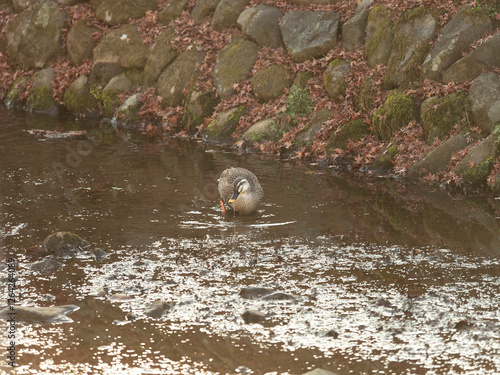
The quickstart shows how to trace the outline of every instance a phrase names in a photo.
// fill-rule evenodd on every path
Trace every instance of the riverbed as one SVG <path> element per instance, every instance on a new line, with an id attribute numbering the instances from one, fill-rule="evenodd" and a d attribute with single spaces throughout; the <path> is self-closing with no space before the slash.
<path id="1" fill-rule="evenodd" d="M 3 290 L 0 307 L 7 305 L 8 258 L 16 260 L 16 306 L 78 306 L 64 322 L 17 322 L 15 328 L 15 371 L 20 374 L 195 374 L 301 374 L 319 367 L 339 374 L 489 374 L 500 373 L 500 200 L 480 193 L 451 194 L 439 186 L 421 186 L 413 182 L 343 173 L 331 168 L 249 152 L 242 152 L 183 138 L 150 138 L 130 129 L 116 129 L 108 122 L 29 114 L 0 108 L 0 237 Z M 217 178 L 225 168 L 239 165 L 255 172 L 266 194 L 257 213 L 247 216 L 223 215 L 218 201 Z M 44 258 L 35 251 L 49 234 L 61 231 L 73 232 L 92 244 L 78 256 L 56 259 L 61 266 L 53 271 L 37 272 L 31 266 Z M 5 351 L 1 355 L 0 370 L 8 374 L 7 345 L 8 321 L 0 322 Z M 160 314 L 151 313 L 153 307 L 160 306 Z"/>

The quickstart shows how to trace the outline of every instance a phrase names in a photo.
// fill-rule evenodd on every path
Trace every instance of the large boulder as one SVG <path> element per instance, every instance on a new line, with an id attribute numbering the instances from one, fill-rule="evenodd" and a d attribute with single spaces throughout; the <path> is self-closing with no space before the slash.
<path id="1" fill-rule="evenodd" d="M 260 47 L 267 46 L 276 49 L 280 47 L 284 47 L 284 45 L 279 24 L 279 22 L 284 13 L 280 9 L 263 4 L 259 4 L 258 6 L 247 9 L 241 13 L 237 21 L 241 28 L 243 36 L 257 43 Z"/>
<path id="2" fill-rule="evenodd" d="M 53 97 L 53 91 L 52 84 L 55 78 L 55 72 L 53 68 L 47 68 L 37 72 L 33 78 L 33 83 L 28 95 L 26 103 L 27 109 L 31 112 L 44 113 L 54 115 L 58 114 L 58 108 Z"/>
<path id="3" fill-rule="evenodd" d="M 143 17 L 147 11 L 152 11 L 157 9 L 157 0 L 102 0 L 98 1 L 90 1 L 95 11 L 98 18 L 106 24 L 113 26 L 126 22 L 130 19 L 138 19 Z"/>
<path id="4" fill-rule="evenodd" d="M 488 39 L 468 55 L 455 62 L 450 68 L 443 73 L 443 83 L 456 82 L 471 81 L 484 72 L 500 67 L 500 34 L 497 34 Z"/>
<path id="5" fill-rule="evenodd" d="M 456 14 L 442 29 L 434 46 L 422 65 L 421 77 L 436 80 L 441 80 L 443 72 L 451 66 L 455 62 L 460 59 L 469 48 L 472 43 L 482 37 L 483 34 L 491 30 L 492 26 L 491 22 L 488 16 L 480 12 L 463 9 Z"/>
<path id="6" fill-rule="evenodd" d="M 195 24 L 199 24 L 205 19 L 209 17 L 215 10 L 220 0 L 197 0 L 196 3 L 191 12 L 191 17 Z"/>
<path id="7" fill-rule="evenodd" d="M 364 45 L 366 34 L 366 28 L 369 12 L 366 8 L 374 2 L 374 0 L 363 0 L 357 7 L 354 15 L 342 25 L 342 45 L 345 51 L 353 51 L 356 47 Z"/>
<path id="8" fill-rule="evenodd" d="M 386 88 L 395 88 L 413 81 L 417 80 L 420 74 L 420 67 L 426 56 L 430 48 L 430 42 L 434 37 L 436 30 L 437 24 L 433 14 L 421 7 L 405 11 L 396 23 L 391 54 L 387 66 L 387 72 L 384 78 L 383 83 Z"/>
<path id="9" fill-rule="evenodd" d="M 159 34 L 155 39 L 154 43 L 149 52 L 144 71 L 143 78 L 143 82 L 148 85 L 153 85 L 167 66 L 175 59 L 178 54 L 177 51 L 170 41 L 173 39 L 174 34 L 172 30 L 168 30 Z"/>
<path id="10" fill-rule="evenodd" d="M 468 110 L 468 98 L 464 93 L 458 92 L 439 97 L 432 97 L 427 99 L 422 103 L 420 111 L 424 132 L 428 143 L 431 145 L 435 138 L 443 139 L 448 136 L 455 126 L 460 124 L 463 119 L 467 116 Z"/>
<path id="11" fill-rule="evenodd" d="M 206 129 L 203 137 L 206 141 L 213 142 L 230 142 L 233 140 L 232 135 L 236 129 L 239 123 L 240 118 L 244 115 L 245 111 L 244 106 L 240 106 L 231 108 L 221 113 L 210 123 Z"/>
<path id="12" fill-rule="evenodd" d="M 81 75 L 65 90 L 63 97 L 63 101 L 65 108 L 76 116 L 83 117 L 96 117 L 100 115 L 99 101 L 91 94 L 89 78 L 85 75 Z"/>
<path id="13" fill-rule="evenodd" d="M 119 28 L 110 32 L 104 36 L 94 50 L 94 63 L 102 62 L 111 63 L 118 63 L 125 69 L 144 69 L 147 57 L 147 47 L 143 42 L 142 37 L 136 26 L 132 24 L 127 24 Z"/>
<path id="14" fill-rule="evenodd" d="M 183 52 L 169 65 L 167 67 L 160 76 L 157 83 L 157 92 L 162 98 L 163 105 L 167 107 L 175 107 L 181 105 L 186 96 L 186 92 L 189 88 L 192 80 L 196 80 L 200 72 L 200 68 L 204 62 L 206 53 L 203 51 L 199 51 L 194 48 L 188 48 Z"/>
<path id="15" fill-rule="evenodd" d="M 490 173 L 494 166 L 496 157 L 498 156 L 499 146 L 496 140 L 496 135 L 491 134 L 472 149 L 455 167 L 455 173 L 463 176 L 463 179 L 471 183 L 475 186 L 479 186 L 485 184 Z"/>
<path id="16" fill-rule="evenodd" d="M 167 25 L 173 20 L 177 18 L 181 15 L 182 11 L 185 10 L 188 0 L 170 0 L 161 10 L 158 15 L 158 21 L 165 25 Z"/>
<path id="17" fill-rule="evenodd" d="M 74 24 L 69 31 L 67 39 L 67 47 L 68 53 L 72 62 L 76 67 L 82 64 L 83 60 L 93 58 L 93 50 L 97 43 L 93 40 L 93 35 L 98 29 L 92 26 L 87 25 L 87 20 L 82 19 Z"/>
<path id="18" fill-rule="evenodd" d="M 231 42 L 220 51 L 218 55 L 214 70 L 214 82 L 217 92 L 222 99 L 227 99 L 237 92 L 232 86 L 247 79 L 257 59 L 259 47 L 255 43 L 239 38 L 234 38 Z"/>
<path id="19" fill-rule="evenodd" d="M 250 0 L 220 0 L 215 10 L 211 20 L 211 25 L 216 31 L 221 31 L 230 27 L 236 24 L 238 17 L 245 7 L 249 4 Z"/>
<path id="20" fill-rule="evenodd" d="M 345 97 L 347 86 L 347 75 L 351 68 L 350 63 L 346 60 L 338 59 L 334 59 L 328 66 L 323 74 L 323 77 L 325 88 L 330 98 L 337 102 L 342 102 Z"/>
<path id="21" fill-rule="evenodd" d="M 306 146 L 310 146 L 314 141 L 315 137 L 322 127 L 325 122 L 331 117 L 332 111 L 326 108 L 322 108 L 316 112 L 312 118 L 309 122 L 297 135 L 295 139 L 295 145 L 298 147 Z"/>
<path id="22" fill-rule="evenodd" d="M 370 12 L 367 23 L 365 46 L 365 53 L 369 67 L 372 67 L 387 63 L 391 54 L 394 31 L 394 27 L 387 10 L 381 6 L 377 6 Z"/>
<path id="23" fill-rule="evenodd" d="M 282 65 L 272 65 L 257 72 L 251 81 L 251 86 L 254 93 L 257 98 L 262 101 L 265 102 L 275 99 L 283 94 L 285 88 L 289 88 L 292 83 L 289 71 Z"/>
<path id="24" fill-rule="evenodd" d="M 66 14 L 60 10 L 59 5 L 50 0 L 42 0 L 33 4 L 19 15 L 10 23 L 6 26 L 5 33 L 9 49 L 8 50 L 10 58 L 16 66 L 22 69 L 38 69 L 47 67 L 52 63 L 56 61 L 60 54 L 61 33 L 66 21 Z"/>
<path id="25" fill-rule="evenodd" d="M 473 81 L 469 90 L 469 98 L 471 107 L 473 122 L 489 134 L 492 130 L 495 123 L 500 122 L 500 79 L 498 75 L 492 72 L 482 74 Z"/>
<path id="26" fill-rule="evenodd" d="M 408 124 L 415 116 L 415 112 L 416 110 L 414 100 L 409 96 L 407 96 L 398 90 L 392 90 L 384 104 L 378 109 L 374 113 L 372 120 L 374 131 L 378 138 L 384 140 L 390 140 L 397 131 Z"/>
<path id="27" fill-rule="evenodd" d="M 281 25 L 281 31 L 286 48 L 293 61 L 298 62 L 302 62 L 311 59 L 321 57 L 337 46 L 340 21 L 340 16 L 334 12 L 294 11 L 288 13 L 283 17 Z"/>

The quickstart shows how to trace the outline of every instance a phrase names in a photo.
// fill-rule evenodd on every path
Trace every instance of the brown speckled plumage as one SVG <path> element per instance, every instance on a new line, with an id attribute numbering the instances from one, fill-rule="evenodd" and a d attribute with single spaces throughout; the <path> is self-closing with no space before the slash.
<path id="1" fill-rule="evenodd" d="M 218 181 L 218 188 L 220 196 L 225 205 L 231 207 L 237 212 L 244 214 L 249 214 L 255 211 L 257 207 L 264 195 L 263 191 L 257 178 L 253 173 L 246 169 L 237 167 L 239 168 L 230 168 L 223 171 Z M 231 198 L 236 194 L 237 196 L 233 202 L 230 202 Z M 248 190 L 246 185 L 245 180 L 248 182 Z M 238 192 L 238 187 L 242 191 Z"/>

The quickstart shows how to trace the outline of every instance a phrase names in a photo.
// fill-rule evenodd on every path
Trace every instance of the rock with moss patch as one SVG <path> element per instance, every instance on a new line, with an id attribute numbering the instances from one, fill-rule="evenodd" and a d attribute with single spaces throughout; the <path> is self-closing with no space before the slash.
<path id="1" fill-rule="evenodd" d="M 200 24 L 204 20 L 210 16 L 215 10 L 220 0 L 197 0 L 196 3 L 191 12 L 191 17 L 195 24 Z"/>
<path id="2" fill-rule="evenodd" d="M 77 116 L 88 117 L 95 117 L 100 115 L 99 102 L 91 93 L 89 79 L 86 75 L 82 75 L 72 82 L 72 83 L 64 93 L 63 98 L 63 102 L 67 110 Z"/>
<path id="3" fill-rule="evenodd" d="M 138 19 L 144 17 L 148 11 L 156 10 L 158 5 L 156 0 L 100 0 L 98 1 L 91 1 L 90 4 L 94 9 L 98 18 L 106 24 L 113 26 L 129 21 L 131 19 Z"/>
<path id="4" fill-rule="evenodd" d="M 366 28 L 369 12 L 367 8 L 370 5 L 375 1 L 373 0 L 363 0 L 357 7 L 354 16 L 345 22 L 342 26 L 342 42 L 343 48 L 347 51 L 352 51 L 357 47 L 363 45 L 365 40 L 366 34 Z"/>
<path id="5" fill-rule="evenodd" d="M 242 29 L 242 34 L 247 38 L 257 43 L 260 47 L 267 46 L 276 49 L 284 46 L 283 40 L 281 34 L 279 22 L 284 13 L 278 8 L 262 4 L 260 4 L 255 7 L 249 8 L 241 13 L 237 21 Z"/>
<path id="6" fill-rule="evenodd" d="M 125 72 L 125 70 L 119 63 L 115 62 L 96 62 L 92 67 L 90 72 L 89 81 L 91 88 L 92 92 L 96 99 L 100 100 L 101 93 L 103 88 L 107 85 L 112 78 Z"/>
<path id="7" fill-rule="evenodd" d="M 53 91 L 52 86 L 55 76 L 55 72 L 53 68 L 48 68 L 38 71 L 33 78 L 33 83 L 27 98 L 26 105 L 28 110 L 31 112 L 43 113 L 52 115 L 56 115 L 58 112 L 58 107 L 53 97 Z"/>
<path id="8" fill-rule="evenodd" d="M 437 23 L 433 15 L 424 8 L 421 7 L 405 11 L 396 23 L 391 53 L 390 57 L 387 64 L 387 71 L 383 80 L 384 87 L 389 88 L 395 88 L 417 80 L 420 74 L 420 67 L 424 60 L 430 48 L 430 43 L 434 36 L 436 31 Z"/>
<path id="9" fill-rule="evenodd" d="M 116 110 L 120 105 L 121 100 L 120 96 L 135 89 L 135 85 L 124 75 L 120 75 L 113 77 L 103 90 L 101 95 L 102 107 L 102 113 L 103 117 L 108 118 L 112 118 Z"/>
<path id="10" fill-rule="evenodd" d="M 32 81 L 28 77 L 22 76 L 15 79 L 6 95 L 4 103 L 9 108 L 15 108 L 19 109 L 23 108 L 24 104 L 25 104 L 21 94 L 25 92 L 28 84 Z"/>
<path id="11" fill-rule="evenodd" d="M 310 59 L 323 57 L 329 51 L 337 47 L 338 33 L 340 25 L 340 17 L 336 12 L 303 11 L 293 11 L 286 14 L 283 18 L 281 24 L 281 31 L 286 48 L 293 61 L 298 62 L 302 62 Z"/>
<path id="12" fill-rule="evenodd" d="M 295 144 L 297 147 L 308 146 L 312 144 L 317 134 L 320 130 L 325 122 L 331 117 L 332 111 L 326 108 L 322 108 L 316 112 L 312 118 L 308 123 L 297 135 L 295 139 Z"/>
<path id="13" fill-rule="evenodd" d="M 204 122 L 205 118 L 210 117 L 214 110 L 214 108 L 217 104 L 218 100 L 212 91 L 201 92 L 194 90 L 189 95 L 186 101 L 182 120 L 188 132 L 193 133 L 198 129 L 196 128 Z"/>
<path id="14" fill-rule="evenodd" d="M 366 114 L 370 114 L 370 113 L 374 108 L 374 99 L 376 92 L 374 85 L 374 79 L 372 75 L 368 75 L 363 81 L 356 97 L 356 103 L 357 109 L 361 111 Z"/>
<path id="15" fill-rule="evenodd" d="M 467 115 L 469 110 L 468 102 L 468 98 L 466 94 L 461 92 L 457 92 L 440 97 L 432 97 L 427 99 L 422 103 L 420 112 L 425 135 L 428 143 L 431 145 L 435 138 L 443 139 L 448 136 L 455 126 L 460 124 Z"/>
<path id="16" fill-rule="evenodd" d="M 231 108 L 221 113 L 210 123 L 206 129 L 203 137 L 206 141 L 213 142 L 232 142 L 232 135 L 236 129 L 238 125 L 240 118 L 245 114 L 245 108 L 242 106 Z"/>
<path id="17" fill-rule="evenodd" d="M 367 23 L 365 46 L 365 53 L 369 67 L 373 67 L 377 65 L 385 64 L 389 59 L 391 52 L 394 33 L 394 26 L 390 18 L 388 11 L 382 6 L 377 6 L 370 12 Z"/>
<path id="18" fill-rule="evenodd" d="M 236 91 L 233 86 L 247 79 L 257 59 L 259 47 L 255 43 L 239 38 L 234 38 L 231 42 L 220 51 L 218 55 L 214 70 L 214 82 L 217 92 L 222 99 L 227 99 L 236 93 Z"/>
<path id="19" fill-rule="evenodd" d="M 244 132 L 241 138 L 243 140 L 254 142 L 272 141 L 276 141 L 280 139 L 282 135 L 277 120 L 273 118 L 269 118 L 257 122 Z"/>
<path id="20" fill-rule="evenodd" d="M 485 73 L 476 78 L 472 83 L 469 90 L 469 95 L 473 122 L 486 132 L 489 133 L 493 130 L 493 125 L 498 122 L 500 122 L 500 78 L 496 73 L 491 72 Z"/>
<path id="21" fill-rule="evenodd" d="M 455 62 L 460 59 L 469 48 L 472 43 L 482 37 L 483 34 L 491 30 L 492 26 L 491 22 L 488 16 L 479 12 L 475 12 L 471 10 L 462 9 L 443 27 L 434 46 L 422 65 L 421 77 L 436 80 L 441 80 L 443 72 L 451 66 Z"/>
<path id="22" fill-rule="evenodd" d="M 170 0 L 161 10 L 158 15 L 158 21 L 165 25 L 167 25 L 173 20 L 179 17 L 186 7 L 189 0 Z"/>
<path id="23" fill-rule="evenodd" d="M 415 116 L 415 112 L 416 110 L 414 101 L 411 96 L 407 96 L 398 90 L 393 90 L 389 95 L 385 103 L 380 108 L 376 110 L 372 118 L 372 122 L 375 134 L 379 139 L 386 140 L 390 140 L 397 131 L 408 124 Z"/>
<path id="24" fill-rule="evenodd" d="M 171 42 L 174 38 L 175 34 L 172 29 L 167 30 L 156 36 L 155 41 L 149 52 L 144 70 L 143 79 L 144 83 L 148 85 L 153 85 L 158 79 L 161 74 L 170 63 L 176 58 L 178 54 Z"/>
<path id="25" fill-rule="evenodd" d="M 330 98 L 337 102 L 341 102 L 344 99 L 347 87 L 347 74 L 351 69 L 350 64 L 348 61 L 340 59 L 336 59 L 331 61 L 323 74 L 323 77 L 325 88 Z"/>
<path id="26" fill-rule="evenodd" d="M 284 66 L 278 65 L 272 65 L 257 72 L 251 81 L 251 86 L 254 93 L 259 100 L 265 102 L 273 100 L 282 95 L 285 89 L 291 87 L 291 79 L 290 74 Z"/>
<path id="27" fill-rule="evenodd" d="M 499 152 L 499 146 L 496 140 L 496 135 L 491 134 L 471 150 L 455 167 L 455 173 L 459 175 L 463 176 L 464 180 L 471 182 L 475 186 L 479 186 L 485 184 L 490 173 L 494 166 L 494 162 Z"/>
<path id="28" fill-rule="evenodd" d="M 138 125 L 140 108 L 142 104 L 141 99 L 142 95 L 141 93 L 137 93 L 127 98 L 120 106 L 115 113 L 114 121 L 122 125 L 133 127 Z"/>
<path id="29" fill-rule="evenodd" d="M 327 143 L 326 149 L 329 154 L 336 149 L 346 149 L 350 141 L 357 141 L 361 140 L 364 136 L 370 133 L 370 128 L 368 124 L 366 124 L 363 118 L 359 118 L 354 120 L 349 121 L 341 125 L 330 137 Z"/>
<path id="30" fill-rule="evenodd" d="M 191 81 L 196 80 L 200 73 L 200 69 L 205 59 L 205 51 L 199 51 L 194 48 L 189 48 L 183 52 L 163 71 L 158 80 L 157 85 L 157 90 L 160 97 L 161 95 L 163 105 L 167 107 L 175 107 L 181 105 L 186 96 L 186 92 L 189 90 Z"/>
<path id="31" fill-rule="evenodd" d="M 211 20 L 211 25 L 216 31 L 221 31 L 230 27 L 236 24 L 238 17 L 245 7 L 249 4 L 250 0 L 220 0 L 215 10 Z"/>
<path id="32" fill-rule="evenodd" d="M 54 255 L 60 257 L 73 257 L 86 249 L 90 246 L 90 243 L 79 236 L 70 232 L 56 232 L 46 237 L 43 245 L 48 255 Z"/>
<path id="33" fill-rule="evenodd" d="M 67 41 L 67 46 L 68 54 L 72 62 L 76 66 L 81 65 L 85 59 L 89 59 L 93 57 L 93 50 L 97 43 L 94 41 L 93 34 L 99 30 L 95 27 L 87 25 L 88 20 L 82 19 L 74 24 L 69 31 Z"/>
<path id="34" fill-rule="evenodd" d="M 373 163 L 369 168 L 371 171 L 380 173 L 391 170 L 393 166 L 393 158 L 397 155 L 398 151 L 398 143 L 392 143 L 387 146 L 380 155 Z"/>

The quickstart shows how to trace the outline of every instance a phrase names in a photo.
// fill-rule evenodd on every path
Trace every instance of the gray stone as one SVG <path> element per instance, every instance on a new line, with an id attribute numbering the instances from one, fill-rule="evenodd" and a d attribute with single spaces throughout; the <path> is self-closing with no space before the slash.
<path id="1" fill-rule="evenodd" d="M 373 3 L 374 0 L 363 0 L 357 7 L 354 16 L 349 19 L 342 26 L 342 45 L 343 49 L 347 51 L 351 51 L 360 46 L 364 45 L 366 34 L 366 27 L 369 13 L 366 8 Z"/>
<path id="2" fill-rule="evenodd" d="M 148 58 L 145 65 L 143 79 L 145 84 L 151 85 L 155 83 L 166 67 L 175 59 L 178 54 L 177 51 L 170 42 L 172 35 L 172 31 L 166 31 L 158 35 L 155 39 L 155 41 L 148 55 Z"/>
<path id="3" fill-rule="evenodd" d="M 496 142 L 496 136 L 493 133 L 473 148 L 455 167 L 455 173 L 463 176 L 464 180 L 471 182 L 475 187 L 486 183 L 488 176 L 493 168 L 494 164 L 494 160 L 498 154 L 498 150 L 499 146 Z"/>
<path id="4" fill-rule="evenodd" d="M 38 1 L 36 0 L 12 0 L 12 5 L 16 13 L 21 13 L 34 3 Z"/>
<path id="5" fill-rule="evenodd" d="M 332 116 L 332 112 L 326 108 L 322 108 L 314 114 L 313 118 L 310 121 L 297 135 L 295 139 L 295 144 L 298 146 L 307 146 L 311 145 L 314 141 L 316 135 L 322 127 L 325 122 Z"/>
<path id="6" fill-rule="evenodd" d="M 55 115 L 58 113 L 58 107 L 54 100 L 52 84 L 55 78 L 55 72 L 53 68 L 47 68 L 37 72 L 33 78 L 33 83 L 27 98 L 26 105 L 28 111 L 33 112 Z"/>
<path id="7" fill-rule="evenodd" d="M 298 62 L 302 62 L 311 59 L 321 57 L 337 46 L 340 17 L 337 13 L 332 12 L 294 11 L 288 13 L 283 17 L 281 25 L 281 31 L 286 48 L 293 61 Z"/>
<path id="8" fill-rule="evenodd" d="M 99 93 L 99 97 L 101 91 L 109 82 L 112 78 L 126 71 L 118 62 L 97 62 L 92 66 L 90 74 L 89 82 L 95 93 Z"/>
<path id="9" fill-rule="evenodd" d="M 58 5 L 50 0 L 42 0 L 35 3 L 19 15 L 11 22 L 7 26 L 5 30 L 6 39 L 7 39 L 9 57 L 18 68 L 25 69 L 38 69 L 48 67 L 51 63 L 55 62 L 60 55 L 60 46 L 62 29 L 66 21 L 66 14 L 60 10 Z"/>
<path id="10" fill-rule="evenodd" d="M 269 140 L 273 141 L 277 141 L 281 138 L 281 134 L 279 130 L 278 122 L 273 117 L 268 119 L 260 120 L 254 124 L 243 133 L 241 140 L 245 140 L 253 142 L 260 142 Z"/>
<path id="11" fill-rule="evenodd" d="M 97 31 L 98 29 L 92 26 L 87 25 L 87 20 L 82 19 L 74 24 L 69 31 L 67 41 L 67 47 L 68 53 L 72 62 L 75 66 L 81 65 L 85 59 L 91 59 L 93 56 L 93 50 L 97 44 L 93 39 L 93 33 Z"/>
<path id="12" fill-rule="evenodd" d="M 280 28 L 279 22 L 284 13 L 280 9 L 266 5 L 262 4 L 255 7 L 247 9 L 241 13 L 237 21 L 241 27 L 243 36 L 257 43 L 260 47 L 267 46 L 276 49 L 284 46 Z"/>
<path id="13" fill-rule="evenodd" d="M 135 90 L 135 86 L 125 75 L 121 74 L 112 78 L 106 86 L 102 91 L 101 95 L 101 99 L 103 104 L 103 108 L 102 113 L 104 118 L 112 118 L 116 109 L 120 106 L 120 96 L 127 92 L 131 92 Z"/>
<path id="14" fill-rule="evenodd" d="M 205 51 L 197 51 L 196 48 L 188 48 L 188 49 L 180 54 L 163 72 L 160 76 L 157 83 L 157 92 L 162 98 L 163 105 L 167 107 L 175 107 L 181 105 L 186 96 L 185 91 L 190 88 L 191 80 L 196 80 L 200 72 L 200 68 L 204 61 L 205 57 Z"/>
<path id="15" fill-rule="evenodd" d="M 433 174 L 446 170 L 451 160 L 452 154 L 463 149 L 467 146 L 467 138 L 465 134 L 460 134 L 449 139 L 428 153 L 425 157 L 408 168 L 407 173 L 407 177 L 414 178 L 423 177 L 430 173 Z"/>
<path id="16" fill-rule="evenodd" d="M 8 313 L 15 313 L 16 321 L 22 321 L 32 323 L 70 323 L 74 321 L 66 315 L 68 315 L 79 309 L 79 306 L 73 305 L 52 306 L 48 307 L 28 306 L 16 306 L 11 310 L 9 305 L 1 310 L 0 311 L 0 317 L 4 319 L 8 319 L 11 317 Z"/>
<path id="17" fill-rule="evenodd" d="M 13 82 L 5 98 L 4 102 L 7 107 L 10 108 L 22 109 L 24 106 L 24 101 L 20 94 L 26 90 L 27 86 L 32 81 L 28 77 L 20 76 Z"/>
<path id="18" fill-rule="evenodd" d="M 227 99 L 237 92 L 232 86 L 248 78 L 257 58 L 259 48 L 255 43 L 239 38 L 234 38 L 231 42 L 220 51 L 218 55 L 214 70 L 214 82 L 217 92 L 222 99 Z"/>
<path id="19" fill-rule="evenodd" d="M 98 18 L 105 23 L 112 26 L 129 21 L 129 19 L 138 19 L 143 17 L 147 11 L 152 11 L 157 9 L 157 0 L 101 0 L 99 1 L 91 1 L 91 5 L 93 6 Z"/>
<path id="20" fill-rule="evenodd" d="M 209 17 L 215 10 L 220 0 L 197 0 L 196 3 L 191 12 L 191 17 L 196 24 L 200 24 L 203 20 Z"/>
<path id="21" fill-rule="evenodd" d="M 444 72 L 443 77 L 443 83 L 456 82 L 471 81 L 481 74 L 491 70 L 496 67 L 500 67 L 500 34 L 497 34 L 488 39 L 468 55 L 455 62 L 449 69 Z"/>
<path id="22" fill-rule="evenodd" d="M 245 112 L 244 107 L 240 106 L 231 108 L 221 113 L 210 123 L 206 129 L 203 137 L 206 141 L 213 142 L 231 142 L 233 133 L 236 129 L 238 125 L 239 121 L 241 117 Z"/>
<path id="23" fill-rule="evenodd" d="M 211 20 L 211 25 L 216 31 L 221 31 L 230 27 L 236 24 L 238 17 L 245 7 L 249 4 L 250 0 L 220 0 L 215 10 Z"/>
<path id="24" fill-rule="evenodd" d="M 170 0 L 158 14 L 158 21 L 165 25 L 167 25 L 173 20 L 177 18 L 181 15 L 182 11 L 185 10 L 188 0 Z"/>
<path id="25" fill-rule="evenodd" d="M 344 100 L 347 87 L 347 74 L 351 69 L 350 64 L 347 60 L 336 59 L 330 63 L 323 74 L 323 77 L 325 88 L 330 98 L 337 102 L 341 102 Z"/>
<path id="26" fill-rule="evenodd" d="M 156 301 L 147 306 L 144 312 L 144 315 L 154 318 L 159 318 L 166 314 L 173 306 L 173 302 L 157 301 Z"/>
<path id="27" fill-rule="evenodd" d="M 391 54 L 394 31 L 394 27 L 387 10 L 381 6 L 376 6 L 370 13 L 368 17 L 366 32 L 365 48 L 365 52 L 368 64 L 371 67 L 387 63 Z"/>
<path id="28" fill-rule="evenodd" d="M 274 292 L 274 289 L 262 287 L 245 287 L 240 290 L 240 295 L 242 298 L 249 299 L 256 299 Z"/>
<path id="29" fill-rule="evenodd" d="M 142 93 L 136 93 L 125 100 L 121 106 L 117 109 L 115 116 L 114 121 L 123 125 L 132 126 L 136 126 L 139 119 L 139 112 L 141 105 L 141 101 Z"/>
<path id="30" fill-rule="evenodd" d="M 491 30 L 492 26 L 489 17 L 481 13 L 462 9 L 443 27 L 435 44 L 431 51 L 424 61 L 422 68 L 421 77 L 436 80 L 441 80 L 443 72 L 451 66 L 455 62 L 461 58 L 463 53 L 467 51 L 472 43 L 482 37 L 483 34 Z"/>
<path id="31" fill-rule="evenodd" d="M 482 74 L 473 81 L 469 90 L 469 98 L 471 106 L 472 116 L 475 124 L 488 133 L 492 132 L 494 123 L 500 122 L 500 79 L 498 75 L 492 72 Z"/>
<path id="32" fill-rule="evenodd" d="M 251 87 L 256 97 L 260 100 L 265 102 L 273 100 L 282 95 L 285 89 L 290 87 L 292 83 L 290 74 L 284 66 L 280 65 L 272 65 L 263 69 L 262 69 L 255 74 L 251 81 Z"/>
<path id="33" fill-rule="evenodd" d="M 96 117 L 100 115 L 99 104 L 98 100 L 91 94 L 89 78 L 85 75 L 81 75 L 68 87 L 63 96 L 63 102 L 66 109 L 67 110 L 77 116 L 90 117 Z"/>
<path id="34" fill-rule="evenodd" d="M 266 319 L 266 314 L 259 311 L 253 310 L 246 310 L 242 315 L 243 321 L 247 324 L 258 324 L 263 323 Z"/>

